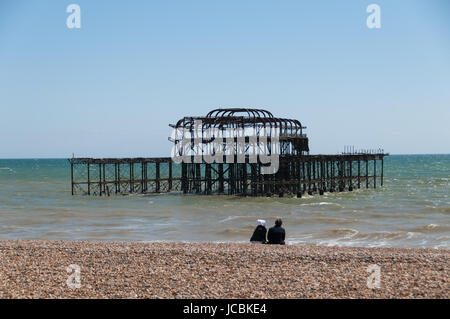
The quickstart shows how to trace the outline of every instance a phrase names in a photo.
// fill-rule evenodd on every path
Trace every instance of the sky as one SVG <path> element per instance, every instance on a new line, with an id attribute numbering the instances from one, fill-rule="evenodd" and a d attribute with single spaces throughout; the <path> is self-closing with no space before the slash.
<path id="1" fill-rule="evenodd" d="M 311 154 L 333 154 L 343 150 L 344 145 L 352 145 L 356 148 L 381 148 L 392 154 L 450 153 L 450 0 L 419 1 L 409 0 L 384 1 L 378 0 L 363 1 L 237 0 L 97 1 L 77 0 L 0 0 L 0 158 L 67 158 L 72 156 L 107 157 L 170 156 L 169 124 L 189 115 L 200 116 L 217 107 L 243 107 L 268 109 L 276 116 L 298 119 L 307 129 Z M 366 8 L 373 3 L 380 5 L 381 28 L 368 29 Z M 81 28 L 68 29 L 66 7 L 74 3 L 80 6 Z"/>

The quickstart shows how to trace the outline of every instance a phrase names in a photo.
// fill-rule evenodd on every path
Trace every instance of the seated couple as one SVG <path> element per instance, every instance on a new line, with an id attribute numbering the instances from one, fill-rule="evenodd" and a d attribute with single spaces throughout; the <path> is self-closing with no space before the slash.
<path id="1" fill-rule="evenodd" d="M 285 245 L 285 231 L 282 225 L 282 221 L 279 217 L 275 222 L 275 226 L 271 227 L 268 232 L 266 241 L 266 236 L 267 230 L 265 226 L 267 221 L 263 220 L 257 220 L 258 225 L 255 230 L 249 242 L 255 243 L 270 244 L 276 244 Z"/>

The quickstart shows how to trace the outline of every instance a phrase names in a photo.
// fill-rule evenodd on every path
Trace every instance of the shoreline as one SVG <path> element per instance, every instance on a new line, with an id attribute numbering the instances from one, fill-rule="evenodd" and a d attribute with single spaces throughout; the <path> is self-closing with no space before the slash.
<path id="1" fill-rule="evenodd" d="M 426 248 L 390 248 L 334 247 L 310 245 L 260 245 L 247 243 L 125 242 L 25 240 L 0 240 L 0 298 L 244 298 L 450 298 L 450 250 Z M 379 289 L 376 280 L 376 267 L 379 267 Z M 76 279 L 76 267 L 80 268 L 79 283 Z"/>

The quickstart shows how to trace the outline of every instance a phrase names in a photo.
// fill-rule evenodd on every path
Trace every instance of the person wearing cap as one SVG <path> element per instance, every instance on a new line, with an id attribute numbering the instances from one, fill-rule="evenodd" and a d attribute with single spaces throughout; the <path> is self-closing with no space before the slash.
<path id="1" fill-rule="evenodd" d="M 251 243 L 257 243 L 264 244 L 267 242 L 266 239 L 267 230 L 265 226 L 267 221 L 259 219 L 258 221 L 257 219 L 257 227 L 256 227 L 250 240 Z"/>

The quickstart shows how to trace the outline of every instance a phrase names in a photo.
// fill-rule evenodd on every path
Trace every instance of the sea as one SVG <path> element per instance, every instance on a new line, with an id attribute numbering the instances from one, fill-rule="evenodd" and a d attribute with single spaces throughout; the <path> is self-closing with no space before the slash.
<path id="1" fill-rule="evenodd" d="M 282 219 L 287 235 L 287 244 L 313 244 L 331 246 L 433 248 L 450 249 L 450 155 L 392 155 L 385 158 L 384 167 L 384 187 L 356 189 L 352 192 L 336 192 L 298 198 L 280 197 L 245 197 L 217 195 L 210 196 L 173 194 L 134 195 L 103 197 L 71 195 L 70 165 L 67 159 L 0 159 L 0 240 L 32 239 L 49 240 L 139 241 L 216 242 L 248 242 L 258 219 L 264 219 L 270 227 L 278 216 Z"/>

